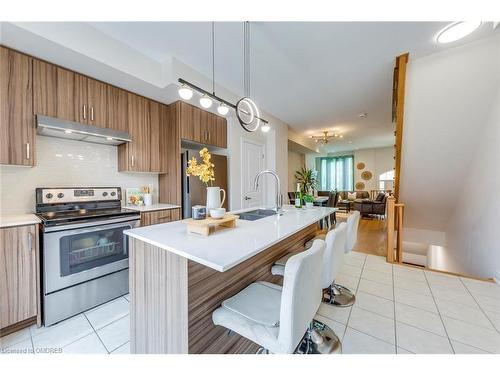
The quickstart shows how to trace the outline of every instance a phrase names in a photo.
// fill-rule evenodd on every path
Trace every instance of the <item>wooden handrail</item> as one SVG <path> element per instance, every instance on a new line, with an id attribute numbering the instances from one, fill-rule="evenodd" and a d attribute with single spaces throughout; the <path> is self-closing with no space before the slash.
<path id="1" fill-rule="evenodd" d="M 403 260 L 403 228 L 404 208 L 404 204 L 396 202 L 394 195 L 387 198 L 386 208 L 387 206 L 387 251 L 386 258 L 387 262 L 396 263 L 401 263 Z M 395 238 L 396 236 L 396 246 L 394 246 Z"/>
<path id="2" fill-rule="evenodd" d="M 399 202 L 401 167 L 402 142 L 403 132 L 404 102 L 405 98 L 406 68 L 410 54 L 406 53 L 396 57 L 393 81 L 393 120 L 395 123 L 395 146 L 394 144 L 395 152 L 395 168 L 394 195 L 397 201 Z"/>

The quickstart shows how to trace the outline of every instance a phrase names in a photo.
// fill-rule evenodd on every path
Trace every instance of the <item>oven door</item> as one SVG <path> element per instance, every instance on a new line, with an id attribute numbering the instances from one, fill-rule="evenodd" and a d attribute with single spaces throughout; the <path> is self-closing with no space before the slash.
<path id="1" fill-rule="evenodd" d="M 128 264 L 128 257 L 127 240 L 123 232 L 139 225 L 140 220 L 134 220 L 100 225 L 96 225 L 79 229 L 71 229 L 44 233 L 43 240 L 44 288 L 46 294 L 127 268 Z"/>

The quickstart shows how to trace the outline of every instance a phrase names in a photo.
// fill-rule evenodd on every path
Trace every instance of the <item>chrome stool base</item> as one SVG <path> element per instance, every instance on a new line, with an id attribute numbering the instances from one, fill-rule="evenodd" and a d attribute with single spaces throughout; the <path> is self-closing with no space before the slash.
<path id="1" fill-rule="evenodd" d="M 341 342 L 337 335 L 327 325 L 316 320 L 313 320 L 311 326 L 306 333 L 294 353 L 295 354 L 340 354 L 342 350 Z"/>
<path id="2" fill-rule="evenodd" d="M 324 290 L 323 295 L 323 302 L 328 304 L 333 305 L 340 307 L 348 307 L 352 306 L 355 302 L 355 295 L 348 289 L 338 284 L 334 284 L 329 288 Z"/>

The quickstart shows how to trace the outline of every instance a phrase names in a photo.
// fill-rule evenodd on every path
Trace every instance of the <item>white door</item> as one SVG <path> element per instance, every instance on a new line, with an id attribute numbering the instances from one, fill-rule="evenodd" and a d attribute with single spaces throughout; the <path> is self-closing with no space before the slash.
<path id="1" fill-rule="evenodd" d="M 259 207 L 263 206 L 263 190 L 265 185 L 263 178 L 260 182 L 258 191 L 254 191 L 254 177 L 263 169 L 264 163 L 264 145 L 259 143 L 244 139 L 242 139 L 242 166 L 241 170 L 242 174 L 242 208 Z"/>

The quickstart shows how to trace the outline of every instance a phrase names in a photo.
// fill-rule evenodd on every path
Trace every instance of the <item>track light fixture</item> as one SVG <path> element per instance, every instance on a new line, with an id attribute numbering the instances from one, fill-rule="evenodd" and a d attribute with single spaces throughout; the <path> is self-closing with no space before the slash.
<path id="1" fill-rule="evenodd" d="M 249 22 L 244 22 L 244 97 L 239 100 L 236 104 L 231 103 L 217 96 L 215 92 L 215 24 L 213 21 L 211 26 L 212 36 L 212 92 L 207 91 L 181 78 L 177 79 L 181 86 L 178 90 L 178 94 L 182 99 L 187 100 L 191 99 L 194 91 L 202 95 L 199 102 L 202 107 L 207 109 L 211 107 L 214 101 L 220 103 L 217 108 L 219 115 L 224 116 L 228 114 L 230 108 L 235 110 L 238 120 L 243 129 L 249 132 L 254 132 L 260 127 L 263 132 L 268 132 L 270 129 L 269 123 L 265 119 L 261 118 L 259 110 L 256 104 L 250 97 L 250 26 Z"/>

